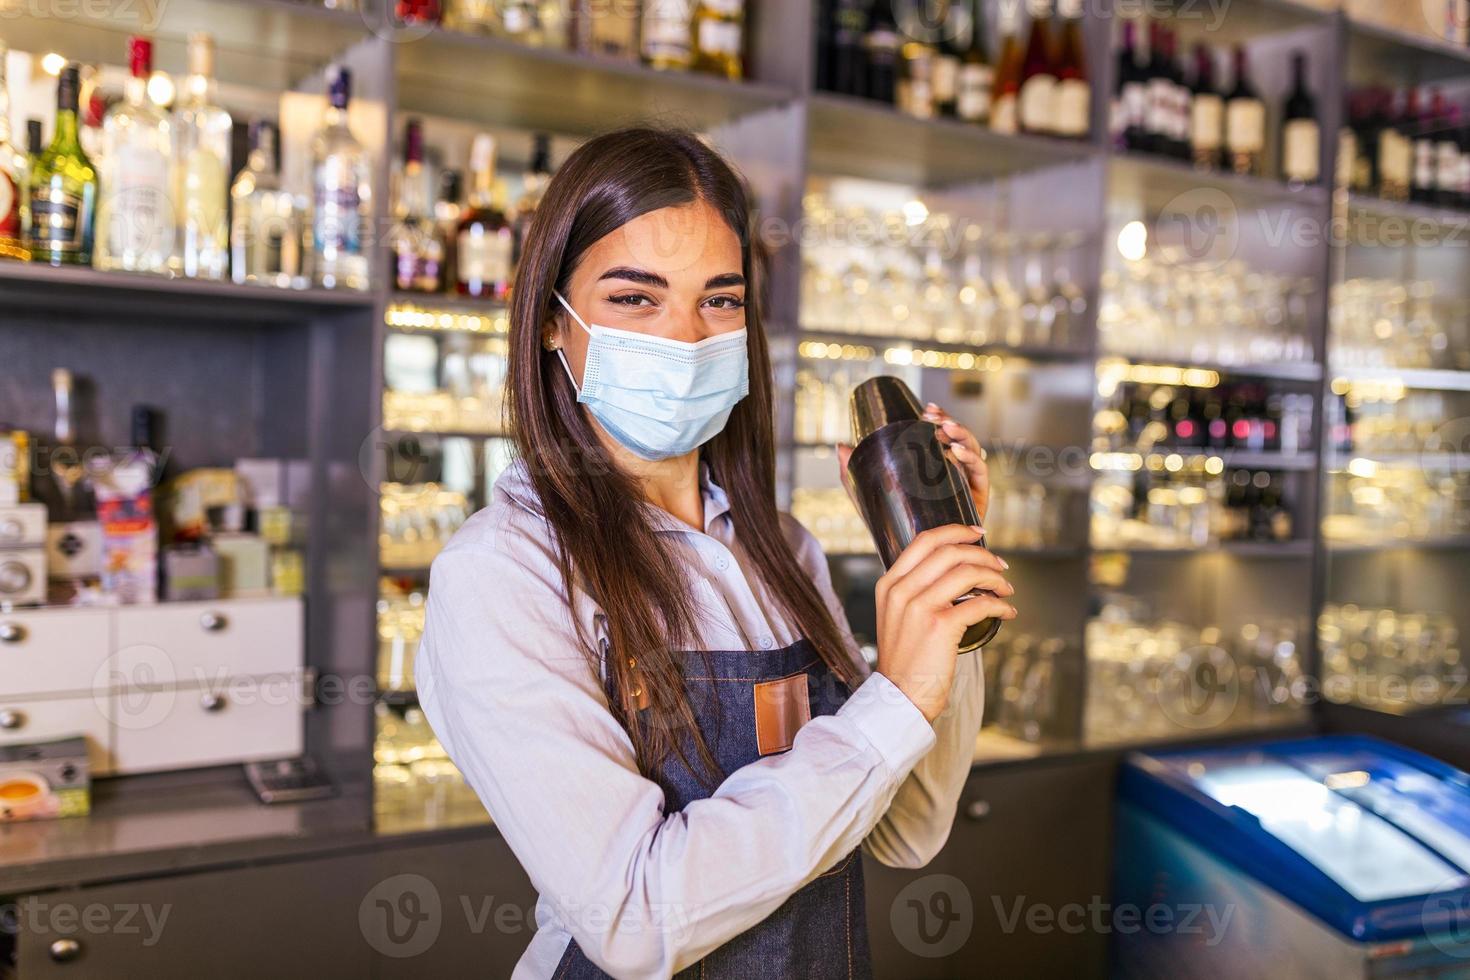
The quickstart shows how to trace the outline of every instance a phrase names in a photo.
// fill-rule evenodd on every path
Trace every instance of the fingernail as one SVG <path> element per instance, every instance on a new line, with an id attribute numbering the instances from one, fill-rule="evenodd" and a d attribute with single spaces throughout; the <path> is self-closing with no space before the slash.
<path id="1" fill-rule="evenodd" d="M 985 532 L 983 527 L 979 525 L 971 525 L 970 528 L 978 534 L 983 535 Z"/>
<path id="2" fill-rule="evenodd" d="M 997 559 L 1003 570 L 1008 570 L 1010 567 L 1009 563 L 1004 559 L 997 556 Z"/>

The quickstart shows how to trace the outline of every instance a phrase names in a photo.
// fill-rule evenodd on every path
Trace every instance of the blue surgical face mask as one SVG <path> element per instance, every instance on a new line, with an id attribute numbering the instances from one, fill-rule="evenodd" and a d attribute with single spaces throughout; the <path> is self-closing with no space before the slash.
<path id="1" fill-rule="evenodd" d="M 590 337 L 578 399 L 609 434 L 640 458 L 652 461 L 681 456 L 699 447 L 723 429 L 734 406 L 749 392 L 746 327 L 697 342 L 683 342 L 597 325 L 589 326 L 558 291 L 553 294 Z M 561 348 L 557 352 L 575 389 L 577 385 Z"/>

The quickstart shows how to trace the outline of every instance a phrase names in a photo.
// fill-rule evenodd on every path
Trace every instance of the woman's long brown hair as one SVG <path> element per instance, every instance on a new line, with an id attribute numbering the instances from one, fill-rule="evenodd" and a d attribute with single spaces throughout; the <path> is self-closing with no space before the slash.
<path id="1" fill-rule="evenodd" d="M 567 294 L 569 281 L 583 255 L 595 243 L 642 214 L 703 199 L 723 216 L 740 239 L 747 282 L 749 393 L 733 410 L 724 429 L 701 448 L 713 480 L 727 492 L 736 536 L 783 613 L 841 680 L 853 686 L 860 676 L 830 612 L 784 536 L 776 505 L 772 370 L 762 320 L 763 263 L 744 185 L 724 159 L 690 133 L 637 127 L 611 133 L 586 142 L 564 164 L 549 185 L 528 231 L 510 311 L 507 420 L 555 540 L 561 575 L 569 596 L 579 584 L 606 614 L 611 649 L 606 662 L 620 696 L 610 705 L 634 744 L 641 770 L 648 775 L 673 752 L 706 783 L 721 774 L 699 729 L 686 691 L 683 651 L 700 650 L 696 608 L 683 557 L 648 522 L 640 486 L 604 449 L 556 355 L 542 347 L 543 329 L 557 312 L 552 289 Z M 579 638 L 595 674 L 601 654 L 578 626 Z M 647 708 L 635 707 L 640 688 Z M 704 766 L 694 766 L 690 747 Z"/>

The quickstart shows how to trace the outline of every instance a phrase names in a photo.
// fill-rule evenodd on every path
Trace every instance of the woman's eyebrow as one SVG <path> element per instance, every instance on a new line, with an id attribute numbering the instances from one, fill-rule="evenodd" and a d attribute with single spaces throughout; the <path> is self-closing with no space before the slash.
<path id="1" fill-rule="evenodd" d="M 727 273 L 711 277 L 705 284 L 705 289 L 711 289 L 735 287 L 747 285 L 745 277 L 739 273 Z"/>
<path id="2" fill-rule="evenodd" d="M 606 271 L 600 276 L 598 281 L 613 279 L 619 279 L 646 285 L 650 287 L 665 289 L 669 288 L 669 284 L 666 278 L 655 273 L 644 270 L 628 267 L 615 267 Z"/>

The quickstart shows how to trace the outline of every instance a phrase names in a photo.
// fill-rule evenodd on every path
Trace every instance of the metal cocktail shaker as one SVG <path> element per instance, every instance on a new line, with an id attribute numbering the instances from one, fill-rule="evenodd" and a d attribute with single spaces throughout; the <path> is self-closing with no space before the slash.
<path id="1" fill-rule="evenodd" d="M 922 418 L 922 407 L 909 387 L 899 378 L 878 375 L 859 384 L 851 396 L 851 429 L 855 445 L 843 476 L 874 539 L 885 568 L 890 567 L 901 552 L 920 531 L 948 524 L 980 525 L 968 483 L 958 465 L 948 457 L 936 436 L 937 426 Z M 983 646 L 996 636 L 1002 621 L 991 617 L 967 629 L 957 651 L 964 654 Z M 955 602 L 990 592 L 978 589 L 957 598 Z"/>

